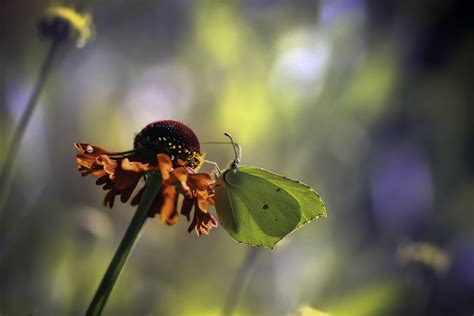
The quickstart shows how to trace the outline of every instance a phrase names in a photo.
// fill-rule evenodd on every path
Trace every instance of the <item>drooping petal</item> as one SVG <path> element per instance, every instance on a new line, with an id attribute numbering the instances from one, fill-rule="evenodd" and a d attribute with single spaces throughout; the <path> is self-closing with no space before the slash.
<path id="1" fill-rule="evenodd" d="M 115 171 L 117 168 L 118 164 L 117 160 L 113 159 L 106 155 L 101 155 L 97 156 L 96 161 L 97 165 L 102 166 L 104 171 L 111 176 L 109 178 L 113 178 Z"/>
<path id="2" fill-rule="evenodd" d="M 203 234 L 208 235 L 210 230 L 214 227 L 217 227 L 217 222 L 215 218 L 210 214 L 206 211 L 201 210 L 199 204 L 198 200 L 195 200 L 195 210 L 194 217 L 193 221 L 188 229 L 189 233 L 193 226 L 194 226 L 195 231 L 198 236 L 202 236 Z"/>
<path id="3" fill-rule="evenodd" d="M 106 174 L 104 170 L 101 168 L 95 168 L 93 169 L 82 166 L 78 166 L 78 169 L 82 176 L 92 175 L 98 177 L 102 176 Z"/>
<path id="4" fill-rule="evenodd" d="M 203 190 L 207 190 L 214 182 L 210 174 L 206 173 L 193 173 L 195 174 L 190 174 L 188 175 L 188 179 L 187 181 L 189 186 L 194 189 Z"/>
<path id="5" fill-rule="evenodd" d="M 197 213 L 195 213 L 191 222 L 188 228 L 188 233 L 189 233 L 197 227 L 198 221 L 196 214 Z M 199 237 L 199 234 L 198 235 Z"/>
<path id="6" fill-rule="evenodd" d="M 212 228 L 217 227 L 217 221 L 212 215 L 207 212 L 207 205 L 205 204 L 207 193 L 201 193 L 197 192 L 196 197 L 193 201 L 194 207 L 194 214 L 192 222 L 188 228 L 188 232 L 190 232 L 194 229 L 197 235 L 198 236 L 207 235 Z"/>
<path id="7" fill-rule="evenodd" d="M 187 196 L 189 195 L 190 188 L 187 184 L 188 174 L 189 174 L 186 168 L 182 167 L 177 167 L 179 168 L 174 169 L 172 173 L 170 175 L 170 182 L 174 184 L 179 182 L 183 191 L 184 191 Z"/>
<path id="8" fill-rule="evenodd" d="M 118 195 L 120 195 L 120 191 L 115 189 L 113 189 L 109 191 L 104 198 L 104 206 L 109 206 L 109 208 L 112 208 L 113 206 L 115 201 L 115 197 Z"/>
<path id="9" fill-rule="evenodd" d="M 139 191 L 132 200 L 131 203 L 132 206 L 134 206 L 138 205 L 145 191 L 146 187 L 146 184 L 144 187 L 139 190 Z"/>
<path id="10" fill-rule="evenodd" d="M 178 219 L 177 207 L 178 197 L 178 193 L 173 185 L 168 185 L 164 183 L 159 190 L 153 201 L 147 216 L 153 217 L 157 214 L 160 214 L 160 221 L 165 222 L 170 225 L 176 223 Z"/>
<path id="11" fill-rule="evenodd" d="M 140 173 L 141 172 L 146 172 L 150 170 L 150 166 L 148 163 L 144 163 L 137 161 L 135 161 L 131 162 L 128 158 L 124 158 L 121 163 L 121 167 L 123 170 Z"/>
<path id="12" fill-rule="evenodd" d="M 113 181 L 111 180 L 109 175 L 107 175 L 108 179 L 104 186 L 103 185 L 103 190 L 110 190 L 115 188 L 115 185 Z"/>
<path id="13" fill-rule="evenodd" d="M 176 204 L 178 196 L 178 194 L 176 191 L 175 187 L 170 185 L 166 185 L 162 187 L 161 198 L 161 203 L 159 211 L 160 215 L 160 221 L 162 222 L 166 221 L 171 217 L 173 213 L 176 213 Z"/>
<path id="14" fill-rule="evenodd" d="M 105 206 L 113 207 L 116 195 L 119 195 L 121 201 L 125 203 L 129 200 L 143 173 L 149 170 L 149 164 L 132 151 L 126 152 L 111 152 L 99 147 L 83 143 L 77 143 L 73 145 L 81 152 L 76 156 L 76 162 L 82 175 L 87 175 L 91 174 L 97 177 L 96 185 L 102 185 L 104 190 L 108 191 L 104 199 Z M 138 159 L 135 161 L 131 161 L 123 155 Z"/>
<path id="15" fill-rule="evenodd" d="M 92 168 L 96 161 L 96 156 L 80 154 L 79 153 L 76 157 L 76 164 L 81 167 L 88 169 Z"/>
<path id="16" fill-rule="evenodd" d="M 168 155 L 160 153 L 157 156 L 159 170 L 164 181 L 168 180 L 170 176 L 169 174 L 171 169 L 172 169 L 172 161 L 170 157 Z"/>
<path id="17" fill-rule="evenodd" d="M 198 207 L 199 211 L 206 213 L 207 213 L 207 210 L 208 194 L 207 190 L 197 190 L 196 195 L 197 204 L 196 207 Z"/>
<path id="18" fill-rule="evenodd" d="M 188 172 L 186 168 L 182 167 L 177 167 L 179 168 L 174 169 L 172 173 L 172 174 L 177 180 L 177 181 L 181 182 L 183 181 L 187 181 L 189 172 Z"/>
<path id="19" fill-rule="evenodd" d="M 116 152 L 114 152 L 108 151 L 98 146 L 96 146 L 86 143 L 73 143 L 74 147 L 83 154 L 86 153 L 92 155 L 107 155 L 116 154 Z"/>
<path id="20" fill-rule="evenodd" d="M 181 210 L 181 214 L 185 216 L 189 222 L 190 218 L 190 214 L 194 205 L 194 200 L 191 198 L 186 198 L 186 196 L 183 200 Z"/>
<path id="21" fill-rule="evenodd" d="M 120 198 L 122 203 L 126 203 L 128 201 L 137 185 L 139 180 L 139 177 L 137 177 L 135 182 L 131 183 L 132 184 L 125 188 L 121 191 L 121 193 Z"/>
<path id="22" fill-rule="evenodd" d="M 106 184 L 108 179 L 109 179 L 109 176 L 108 175 L 104 175 L 100 177 L 96 180 L 95 184 L 100 186 L 101 185 Z"/>
<path id="23" fill-rule="evenodd" d="M 120 190 L 124 190 L 132 186 L 135 188 L 138 183 L 140 179 L 141 174 L 124 170 L 120 168 L 117 168 L 116 172 L 114 174 L 111 178 L 115 185 L 115 188 Z"/>
<path id="24" fill-rule="evenodd" d="M 179 217 L 176 206 L 175 206 L 172 212 L 168 217 L 166 220 L 166 224 L 171 225 L 177 224 Z M 177 203 L 177 200 L 176 201 Z"/>

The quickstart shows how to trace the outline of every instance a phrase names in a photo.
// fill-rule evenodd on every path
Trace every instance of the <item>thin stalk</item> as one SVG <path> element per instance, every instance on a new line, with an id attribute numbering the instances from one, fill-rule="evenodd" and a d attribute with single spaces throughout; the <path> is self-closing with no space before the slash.
<path id="1" fill-rule="evenodd" d="M 20 146 L 22 138 L 29 123 L 37 103 L 40 94 L 47 80 L 48 76 L 51 71 L 55 57 L 61 42 L 57 41 L 53 41 L 45 58 L 42 65 L 37 79 L 25 110 L 15 131 L 2 169 L 0 184 L 0 215 L 1 215 L 9 195 L 12 179 L 14 162 Z"/>
<path id="2" fill-rule="evenodd" d="M 159 174 L 154 174 L 147 180 L 146 189 L 135 214 L 131 221 L 119 246 L 94 296 L 86 313 L 86 316 L 93 316 L 100 315 L 115 284 L 125 264 L 138 237 L 147 218 L 149 209 L 161 185 L 161 178 Z"/>
<path id="3" fill-rule="evenodd" d="M 228 316 L 232 315 L 234 309 L 237 303 L 245 284 L 256 261 L 257 256 L 261 249 L 256 247 L 251 247 L 248 251 L 245 258 L 240 267 L 234 278 L 233 282 L 224 304 L 221 315 L 224 316 Z"/>

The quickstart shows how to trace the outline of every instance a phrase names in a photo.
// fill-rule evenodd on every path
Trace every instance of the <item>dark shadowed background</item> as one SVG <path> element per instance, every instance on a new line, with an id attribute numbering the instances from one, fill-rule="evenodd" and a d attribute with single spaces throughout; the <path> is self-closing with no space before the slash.
<path id="1" fill-rule="evenodd" d="M 0 221 L 0 315 L 79 315 L 83 314 L 135 210 L 130 205 L 118 204 L 112 211 L 102 206 L 103 192 L 91 178 L 81 178 L 75 167 L 73 142 L 88 142 L 114 150 L 131 150 L 134 135 L 150 121 L 176 119 L 192 127 L 202 141 L 225 141 L 223 133 L 230 132 L 243 148 L 243 163 L 258 166 L 298 179 L 318 189 L 327 205 L 328 217 L 308 224 L 287 238 L 273 251 L 260 249 L 236 308 L 236 315 L 287 315 L 292 313 L 314 315 L 309 306 L 334 315 L 472 315 L 474 311 L 474 154 L 473 93 L 474 20 L 467 1 L 377 1 L 373 0 L 291 1 L 122 0 L 68 2 L 92 13 L 96 31 L 95 39 L 82 49 L 67 44 L 61 50 L 15 161 L 13 188 Z M 250 248 L 232 241 L 221 226 L 202 239 L 186 232 L 186 220 L 169 227 L 154 219 L 147 225 L 105 309 L 104 315 L 219 315 L 233 279 Z M 36 21 L 52 1 L 2 0 L 1 8 L 0 162 L 4 160 L 10 139 L 28 98 L 49 44 L 37 36 Z M 209 158 L 224 167 L 234 157 L 230 146 L 202 145 Z"/>

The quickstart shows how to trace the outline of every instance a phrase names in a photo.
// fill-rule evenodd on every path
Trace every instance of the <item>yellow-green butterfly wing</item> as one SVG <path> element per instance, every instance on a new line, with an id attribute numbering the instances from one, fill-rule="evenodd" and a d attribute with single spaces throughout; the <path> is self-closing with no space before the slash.
<path id="1" fill-rule="evenodd" d="M 326 216 L 326 211 L 323 203 L 319 195 L 315 190 L 300 182 L 270 172 L 263 169 L 250 166 L 237 166 L 226 171 L 218 178 L 215 192 L 215 206 L 220 222 L 235 241 L 253 245 L 273 248 L 275 244 L 295 229 L 315 218 Z"/>

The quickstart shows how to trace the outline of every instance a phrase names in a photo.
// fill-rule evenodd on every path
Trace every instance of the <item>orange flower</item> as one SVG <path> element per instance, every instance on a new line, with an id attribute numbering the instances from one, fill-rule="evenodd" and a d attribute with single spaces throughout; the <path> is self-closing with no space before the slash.
<path id="1" fill-rule="evenodd" d="M 208 213 L 207 205 L 214 205 L 213 197 L 214 193 L 213 187 L 214 185 L 214 181 L 209 174 L 202 173 L 198 174 L 188 174 L 187 182 L 188 190 L 185 195 L 181 210 L 181 214 L 185 215 L 189 222 L 190 218 L 190 213 L 194 204 L 195 210 L 193 219 L 188 229 L 189 232 L 195 229 L 197 235 L 208 234 L 210 229 L 217 226 L 217 221 L 212 215 Z"/>
<path id="2" fill-rule="evenodd" d="M 162 185 L 150 208 L 150 217 L 160 213 L 160 220 L 170 225 L 176 223 L 178 219 L 177 205 L 178 203 L 178 193 L 182 193 L 184 197 L 183 203 L 181 209 L 181 214 L 185 215 L 189 221 L 192 207 L 195 206 L 194 218 L 189 227 L 187 232 L 191 232 L 194 228 L 197 235 L 208 234 L 210 229 L 217 226 L 217 222 L 215 218 L 208 213 L 207 206 L 215 203 L 212 198 L 214 181 L 210 175 L 206 173 L 195 173 L 192 169 L 184 167 L 172 168 L 172 162 L 169 156 L 162 154 L 158 154 L 159 169 L 162 177 Z M 138 201 L 146 188 L 143 188 L 137 195 L 137 200 L 132 200 L 132 205 L 138 204 Z"/>
<path id="3" fill-rule="evenodd" d="M 136 187 L 142 175 L 146 172 L 151 171 L 156 169 L 157 163 L 150 160 L 143 159 L 134 152 L 109 152 L 99 147 L 88 144 L 80 143 L 75 143 L 74 147 L 81 152 L 76 157 L 76 163 L 81 174 L 85 176 L 90 174 L 98 178 L 96 182 L 97 185 L 103 185 L 103 189 L 108 191 L 104 199 L 104 206 L 113 207 L 116 196 L 120 196 L 121 202 L 126 203 Z"/>
<path id="4" fill-rule="evenodd" d="M 199 142 L 193 131 L 182 123 L 174 121 L 159 121 L 146 126 L 135 138 L 133 150 L 124 152 L 111 152 L 99 147 L 83 143 L 74 143 L 75 148 L 80 152 L 76 157 L 76 165 L 83 176 L 92 175 L 98 178 L 95 184 L 102 185 L 104 190 L 108 191 L 104 199 L 104 205 L 113 207 L 116 196 L 120 196 L 120 200 L 125 203 L 129 200 L 140 180 L 147 172 L 160 172 L 162 179 L 162 186 L 153 201 L 149 211 L 149 216 L 153 217 L 160 213 L 160 220 L 170 225 L 176 224 L 179 217 L 177 210 L 178 198 L 179 194 L 185 195 L 180 212 L 190 220 L 190 213 L 194 204 L 195 208 L 194 216 L 188 231 L 195 229 L 197 235 L 208 234 L 210 229 L 217 226 L 217 220 L 207 212 L 207 205 L 215 203 L 212 199 L 214 182 L 208 173 L 196 173 L 202 163 L 203 154 L 200 153 Z M 131 204 L 138 205 L 146 187 L 142 187 L 133 198 Z"/>

